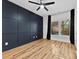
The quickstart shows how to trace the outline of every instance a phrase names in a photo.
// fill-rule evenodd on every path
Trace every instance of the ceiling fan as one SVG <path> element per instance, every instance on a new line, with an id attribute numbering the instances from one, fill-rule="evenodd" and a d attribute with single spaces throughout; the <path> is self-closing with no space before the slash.
<path id="1" fill-rule="evenodd" d="M 47 12 L 49 10 L 45 7 L 52 4 L 55 4 L 55 2 L 53 2 L 43 3 L 43 0 L 40 0 L 40 3 L 35 2 L 31 1 L 27 1 L 30 3 L 32 3 L 40 6 L 36 9 L 37 12 L 40 8 L 44 8 Z"/>

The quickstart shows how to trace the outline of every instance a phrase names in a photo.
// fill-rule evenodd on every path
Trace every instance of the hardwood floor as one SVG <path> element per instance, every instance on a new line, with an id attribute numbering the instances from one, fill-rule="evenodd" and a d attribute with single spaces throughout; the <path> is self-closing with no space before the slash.
<path id="1" fill-rule="evenodd" d="M 3 57 L 3 59 L 77 59 L 76 56 L 76 47 L 73 45 L 68 43 L 56 41 L 43 39 L 41 39 L 36 41 L 35 41 L 24 45 L 10 50 L 6 51 L 2 53 Z"/>

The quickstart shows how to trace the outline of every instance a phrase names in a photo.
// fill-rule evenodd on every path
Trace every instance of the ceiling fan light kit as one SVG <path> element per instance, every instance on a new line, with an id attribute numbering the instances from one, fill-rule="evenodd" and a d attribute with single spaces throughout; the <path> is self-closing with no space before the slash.
<path id="1" fill-rule="evenodd" d="M 44 6 L 45 5 L 40 5 L 40 9 L 41 7 L 43 10 Z"/>
<path id="2" fill-rule="evenodd" d="M 55 2 L 51 2 L 45 3 L 42 2 L 44 1 L 40 0 L 40 3 L 35 2 L 31 1 L 27 1 L 30 3 L 37 4 L 35 5 L 40 5 L 36 10 L 37 12 L 40 8 L 44 9 L 43 8 L 47 11 L 49 10 L 44 6 L 52 5 L 50 4 L 55 4 Z"/>

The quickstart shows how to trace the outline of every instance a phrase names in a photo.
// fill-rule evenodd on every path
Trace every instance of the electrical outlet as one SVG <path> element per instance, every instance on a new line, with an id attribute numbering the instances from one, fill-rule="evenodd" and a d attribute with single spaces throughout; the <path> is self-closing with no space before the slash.
<path id="1" fill-rule="evenodd" d="M 33 39 L 35 39 L 35 36 L 33 36 Z"/>
<path id="2" fill-rule="evenodd" d="M 36 37 L 37 39 L 37 36 Z"/>

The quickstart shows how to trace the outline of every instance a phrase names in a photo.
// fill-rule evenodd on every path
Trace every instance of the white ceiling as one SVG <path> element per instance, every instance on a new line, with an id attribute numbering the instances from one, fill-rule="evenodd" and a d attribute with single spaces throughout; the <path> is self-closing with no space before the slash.
<path id="1" fill-rule="evenodd" d="M 66 11 L 70 10 L 76 7 L 76 0 L 43 0 L 44 3 L 51 2 L 55 1 L 54 2 L 56 3 L 48 6 L 45 7 L 47 7 L 49 11 L 44 10 L 46 9 L 41 9 L 37 11 L 36 10 L 39 6 L 40 5 L 33 4 L 28 2 L 29 0 L 8 0 L 11 2 L 15 3 L 15 4 L 20 6 L 24 8 L 37 14 L 41 16 L 51 15 L 55 14 Z M 29 1 L 33 1 L 39 3 L 41 1 L 39 0 L 31 0 Z"/>

